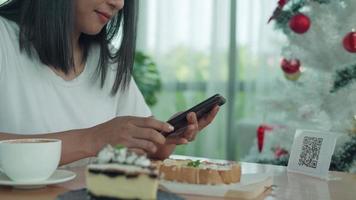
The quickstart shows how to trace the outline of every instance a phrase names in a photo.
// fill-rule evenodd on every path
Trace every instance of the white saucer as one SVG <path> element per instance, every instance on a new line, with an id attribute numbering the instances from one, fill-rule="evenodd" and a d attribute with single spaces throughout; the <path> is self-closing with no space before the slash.
<path id="1" fill-rule="evenodd" d="M 18 188 L 25 189 L 40 188 L 45 186 L 48 185 L 56 184 L 68 181 L 73 179 L 77 176 L 76 175 L 75 173 L 67 170 L 56 170 L 52 175 L 51 177 L 50 177 L 46 180 L 38 182 L 25 182 L 27 183 L 16 182 L 9 179 L 5 174 L 0 172 L 0 185 L 7 186 L 12 186 Z"/>
<path id="2" fill-rule="evenodd" d="M 167 190 L 174 193 L 183 194 L 189 194 L 207 196 L 222 197 L 226 197 L 246 199 L 246 196 L 240 196 L 241 194 L 246 195 L 250 195 L 254 197 L 248 199 L 253 199 L 264 191 L 272 185 L 272 175 L 267 173 L 256 173 L 254 174 L 242 174 L 241 179 L 239 183 L 226 184 L 216 185 L 203 185 L 183 183 L 168 181 L 164 180 L 160 182 L 160 188 L 167 191 Z"/>

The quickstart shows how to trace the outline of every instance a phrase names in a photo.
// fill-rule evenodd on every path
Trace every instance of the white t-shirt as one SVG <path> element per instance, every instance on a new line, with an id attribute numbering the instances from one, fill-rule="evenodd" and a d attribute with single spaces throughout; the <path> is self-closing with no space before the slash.
<path id="1" fill-rule="evenodd" d="M 99 56 L 99 47 L 91 47 L 84 71 L 76 78 L 70 81 L 66 81 L 56 74 L 49 68 L 40 62 L 39 59 L 30 59 L 25 52 L 20 53 L 19 44 L 19 27 L 13 22 L 0 17 L 0 132 L 19 134 L 28 134 L 49 133 L 91 127 L 109 120 L 117 116 L 151 116 L 151 112 L 132 78 L 128 88 L 124 93 L 120 88 L 115 96 L 111 96 L 110 93 L 116 74 L 114 66 L 110 67 L 104 87 L 100 89 L 100 77 L 95 82 L 93 79 L 95 71 L 97 67 Z"/>

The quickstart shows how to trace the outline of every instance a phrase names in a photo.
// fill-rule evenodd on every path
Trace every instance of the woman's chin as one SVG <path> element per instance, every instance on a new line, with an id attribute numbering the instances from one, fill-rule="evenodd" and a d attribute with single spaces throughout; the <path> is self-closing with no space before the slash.
<path id="1" fill-rule="evenodd" d="M 82 33 L 89 35 L 96 35 L 100 33 L 103 28 L 103 26 L 99 26 L 101 27 L 95 27 L 82 31 Z"/>

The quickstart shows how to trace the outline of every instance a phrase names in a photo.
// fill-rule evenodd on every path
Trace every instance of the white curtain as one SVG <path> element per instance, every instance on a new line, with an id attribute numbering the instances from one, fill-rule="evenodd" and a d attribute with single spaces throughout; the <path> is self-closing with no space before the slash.
<path id="1" fill-rule="evenodd" d="M 217 92 L 227 97 L 229 70 L 228 57 L 229 53 L 230 15 L 230 0 L 140 0 L 140 13 L 138 43 L 138 50 L 143 51 L 152 57 L 158 66 L 163 83 L 163 88 L 159 96 L 159 101 L 152 109 L 154 114 L 158 119 L 167 120 L 172 114 L 186 109 Z M 236 102 L 227 102 L 234 104 L 235 110 L 228 111 L 226 106 L 221 107 L 219 114 L 215 121 L 199 135 L 195 142 L 185 146 L 178 147 L 175 153 L 216 158 L 226 158 L 226 144 L 227 140 L 238 140 L 241 133 L 236 132 L 234 138 L 226 138 L 227 124 L 227 112 L 234 112 L 234 122 L 246 117 L 255 118 L 258 122 L 258 116 L 255 109 L 260 96 L 269 94 L 271 80 L 278 75 L 280 36 L 275 35 L 272 24 L 267 26 L 268 18 L 277 3 L 271 0 L 238 0 L 236 9 L 237 15 L 237 52 L 236 59 L 238 63 L 237 67 L 236 92 Z M 231 151 L 239 151 L 239 149 L 232 147 Z"/>

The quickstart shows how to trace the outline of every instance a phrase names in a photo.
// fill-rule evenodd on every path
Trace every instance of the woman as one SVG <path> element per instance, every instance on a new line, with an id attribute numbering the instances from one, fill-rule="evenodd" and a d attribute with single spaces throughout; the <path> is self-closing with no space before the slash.
<path id="1" fill-rule="evenodd" d="M 131 77 L 135 48 L 137 4 L 137 0 L 128 0 L 124 5 L 124 0 L 63 0 L 59 1 L 37 0 L 13 0 L 0 8 L 0 140 L 19 138 L 57 138 L 63 141 L 61 164 L 69 163 L 82 158 L 93 156 L 106 144 L 122 144 L 140 153 L 147 153 L 152 157 L 162 159 L 168 157 L 172 152 L 177 144 L 185 144 L 193 140 L 198 132 L 213 120 L 218 111 L 218 107 L 214 108 L 208 116 L 198 122 L 194 113 L 187 114 L 189 125 L 182 137 L 165 139 L 160 132 L 169 132 L 173 130 L 172 126 L 164 122 L 154 119 L 135 83 Z M 118 49 L 112 47 L 111 42 L 121 33 L 121 43 Z"/>

